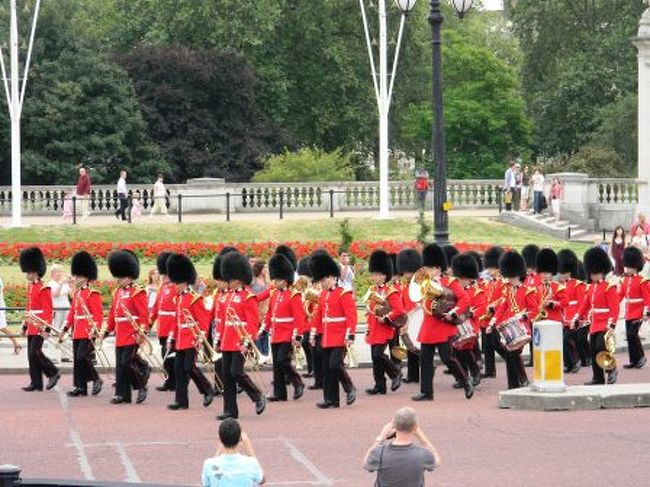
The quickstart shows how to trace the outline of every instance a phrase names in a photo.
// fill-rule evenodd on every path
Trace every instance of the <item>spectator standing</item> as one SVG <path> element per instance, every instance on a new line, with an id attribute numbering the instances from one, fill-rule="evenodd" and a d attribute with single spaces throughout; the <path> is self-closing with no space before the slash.
<path id="1" fill-rule="evenodd" d="M 70 306 L 70 297 L 71 293 L 70 278 L 64 275 L 63 268 L 60 264 L 55 264 L 51 267 L 50 276 L 50 280 L 47 284 L 51 291 L 53 311 L 52 320 L 52 326 L 58 330 L 63 330 L 66 323 L 67 316 Z M 64 362 L 69 361 L 69 358 L 62 355 L 60 359 Z"/>
<path id="2" fill-rule="evenodd" d="M 633 238 L 636 234 L 637 227 L 642 227 L 644 235 L 650 234 L 650 223 L 647 222 L 646 217 L 644 213 L 639 213 L 636 220 L 632 224 L 630 231 L 630 234 Z"/>
<path id="3" fill-rule="evenodd" d="M 520 211 L 521 196 L 522 194 L 523 178 L 520 164 L 516 162 L 514 171 L 515 179 L 515 184 L 513 198 L 513 211 Z"/>
<path id="4" fill-rule="evenodd" d="M 72 198 L 73 194 L 69 193 L 63 193 L 63 220 L 64 224 L 69 224 L 73 223 L 73 202 Z"/>
<path id="5" fill-rule="evenodd" d="M 555 218 L 555 224 L 558 225 L 560 220 L 560 209 L 561 201 L 563 194 L 563 186 L 558 177 L 553 177 L 549 193 L 550 198 L 551 202 L 551 206 L 552 212 Z"/>
<path id="6" fill-rule="evenodd" d="M 122 221 L 127 221 L 126 211 L 128 207 L 128 191 L 126 181 L 127 173 L 124 169 L 120 173 L 120 177 L 118 180 L 116 189 L 119 202 L 119 207 L 115 213 L 116 218 L 120 219 L 120 216 Z"/>
<path id="7" fill-rule="evenodd" d="M 507 211 L 512 211 L 512 203 L 516 187 L 516 175 L 515 171 L 516 167 L 516 163 L 512 162 L 507 170 L 506 169 L 504 180 L 504 199 L 506 206 Z"/>
<path id="8" fill-rule="evenodd" d="M 650 257 L 650 238 L 648 234 L 644 233 L 644 227 L 641 225 L 637 225 L 635 229 L 635 234 L 632 238 L 631 245 L 636 247 L 640 249 L 643 254 L 644 260 L 644 267 L 642 271 L 643 276 L 648 277 L 648 260 Z"/>
<path id="9" fill-rule="evenodd" d="M 263 471 L 256 457 L 249 437 L 241 429 L 240 425 L 236 419 L 230 418 L 222 421 L 219 426 L 219 436 L 220 444 L 214 457 L 205 460 L 202 473 L 202 487 L 243 487 L 256 486 L 264 483 Z"/>
<path id="10" fill-rule="evenodd" d="M 623 256 L 623 252 L 626 246 L 626 237 L 624 229 L 622 226 L 617 226 L 614 231 L 609 251 L 610 256 L 614 264 L 614 272 L 617 276 L 621 276 L 623 273 L 623 265 L 622 260 Z"/>
<path id="11" fill-rule="evenodd" d="M 530 183 L 531 177 L 529 165 L 525 165 L 521 173 L 521 192 L 520 211 L 527 211 L 530 197 Z"/>
<path id="12" fill-rule="evenodd" d="M 426 197 L 430 188 L 429 175 L 425 168 L 421 168 L 417 171 L 415 183 L 415 188 L 417 192 L 418 196 L 418 204 L 420 209 L 423 211 L 425 207 Z"/>
<path id="13" fill-rule="evenodd" d="M 264 260 L 256 259 L 251 262 L 253 274 L 253 281 L 251 285 L 251 288 L 255 294 L 259 294 L 265 291 L 269 288 L 269 282 L 266 263 Z M 263 362 L 269 354 L 269 335 L 267 331 L 264 331 L 256 341 L 256 345 L 264 357 L 262 358 Z M 260 316 L 265 316 L 267 303 L 265 300 L 264 305 L 264 309 L 260 309 Z"/>
<path id="14" fill-rule="evenodd" d="M 76 195 L 79 206 L 79 211 L 83 220 L 89 216 L 89 207 L 91 192 L 91 181 L 89 175 L 84 167 L 80 167 L 79 172 L 79 176 L 76 188 Z"/>
<path id="15" fill-rule="evenodd" d="M 159 213 L 163 215 L 167 215 L 168 213 L 166 202 L 166 189 L 163 182 L 163 174 L 158 174 L 157 180 L 153 187 L 153 205 L 150 216 L 152 216 Z"/>
<path id="16" fill-rule="evenodd" d="M 136 190 L 133 195 L 131 205 L 131 217 L 132 221 L 141 218 L 142 214 L 142 209 L 141 194 L 139 190 Z"/>
<path id="17" fill-rule="evenodd" d="M 345 289 L 354 291 L 354 280 L 355 274 L 354 269 L 352 265 L 350 256 L 348 252 L 340 252 L 339 263 L 341 270 L 341 275 L 339 279 L 339 285 Z"/>
<path id="18" fill-rule="evenodd" d="M 541 173 L 539 169 L 535 169 L 534 173 L 532 177 L 533 193 L 533 208 L 534 214 L 541 214 L 542 211 L 541 204 L 544 188 L 545 177 Z"/>
<path id="19" fill-rule="evenodd" d="M 155 267 L 149 271 L 148 276 L 148 281 L 146 289 L 147 295 L 148 308 L 150 312 L 153 308 L 155 304 L 158 293 L 161 285 L 160 278 L 160 274 L 158 273 L 158 269 Z"/>
<path id="20" fill-rule="evenodd" d="M 435 448 L 417 424 L 415 411 L 411 408 L 405 407 L 397 411 L 393 421 L 385 425 L 373 444 L 369 449 L 364 459 L 364 468 L 370 472 L 377 472 L 375 485 L 383 487 L 420 487 L 424 485 L 424 471 L 432 471 L 441 464 L 440 458 Z M 422 446 L 414 444 L 414 440 L 418 441 Z"/>

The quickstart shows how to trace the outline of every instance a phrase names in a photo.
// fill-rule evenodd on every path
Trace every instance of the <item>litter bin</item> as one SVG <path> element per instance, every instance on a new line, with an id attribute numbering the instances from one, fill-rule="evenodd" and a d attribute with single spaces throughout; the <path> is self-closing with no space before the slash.
<path id="1" fill-rule="evenodd" d="M 548 320 L 542 320 L 533 324 L 533 344 L 534 366 L 532 390 L 540 392 L 562 392 L 566 390 L 566 386 L 564 382 L 563 359 L 563 328 L 560 322 Z"/>
<path id="2" fill-rule="evenodd" d="M 20 476 L 21 470 L 19 467 L 12 465 L 0 465 L 0 487 L 14 487 L 20 484 Z"/>

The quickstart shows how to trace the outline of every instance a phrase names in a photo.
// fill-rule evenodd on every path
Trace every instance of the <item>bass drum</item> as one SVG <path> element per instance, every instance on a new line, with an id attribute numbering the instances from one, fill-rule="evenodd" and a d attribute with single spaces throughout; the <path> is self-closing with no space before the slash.
<path id="1" fill-rule="evenodd" d="M 418 306 L 407 315 L 407 323 L 401 330 L 403 329 L 402 340 L 408 351 L 418 354 L 420 353 L 420 344 L 418 340 L 419 333 L 424 319 L 424 310 L 419 306 Z"/>

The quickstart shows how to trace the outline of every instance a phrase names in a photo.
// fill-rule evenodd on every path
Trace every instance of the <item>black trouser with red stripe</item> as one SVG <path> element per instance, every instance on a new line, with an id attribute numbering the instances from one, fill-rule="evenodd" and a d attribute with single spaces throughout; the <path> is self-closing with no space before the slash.
<path id="1" fill-rule="evenodd" d="M 568 327 L 563 327 L 563 347 L 564 365 L 566 369 L 571 370 L 578 364 L 579 358 L 575 340 L 578 330 L 572 330 Z"/>
<path id="2" fill-rule="evenodd" d="M 289 379 L 294 388 L 303 385 L 302 379 L 292 364 L 293 350 L 292 342 L 285 342 L 281 343 L 271 343 L 273 365 L 274 397 L 280 399 L 287 399 L 287 391 L 285 377 Z"/>
<path id="3" fill-rule="evenodd" d="M 42 349 L 44 338 L 40 335 L 28 335 L 28 359 L 31 384 L 34 388 L 41 390 L 43 389 L 43 374 L 48 378 L 55 376 L 58 372 L 58 369 L 48 357 L 43 353 Z"/>
<path id="4" fill-rule="evenodd" d="M 116 385 L 115 392 L 116 396 L 123 398 L 127 401 L 131 401 L 131 388 L 140 390 L 146 386 L 146 382 L 144 373 L 137 356 L 138 345 L 127 345 L 125 346 L 119 346 L 115 348 L 116 356 Z"/>
<path id="5" fill-rule="evenodd" d="M 472 348 L 462 349 L 455 349 L 454 352 L 458 360 L 465 372 L 469 374 L 472 378 L 476 378 L 480 376 L 480 368 L 477 361 L 474 348 L 472 345 Z"/>
<path id="6" fill-rule="evenodd" d="M 630 364 L 637 365 L 645 355 L 644 352 L 639 335 L 639 330 L 642 324 L 642 319 L 637 319 L 635 320 L 626 320 L 626 334 L 628 346 L 628 351 Z"/>
<path id="7" fill-rule="evenodd" d="M 87 392 L 87 382 L 99 380 L 99 376 L 92 362 L 92 357 L 94 349 L 94 345 L 90 339 L 73 339 L 73 353 L 74 357 L 73 370 L 73 385 L 78 389 Z"/>
<path id="8" fill-rule="evenodd" d="M 433 395 L 434 357 L 435 351 L 437 350 L 441 360 L 447 367 L 456 380 L 464 385 L 468 382 L 468 377 L 457 359 L 451 352 L 451 346 L 449 341 L 446 342 L 433 344 L 421 343 L 420 364 L 421 368 L 420 387 L 421 394 Z"/>
<path id="9" fill-rule="evenodd" d="M 312 353 L 314 373 L 314 378 L 315 380 L 314 385 L 318 387 L 323 387 L 324 382 L 323 351 L 321 344 L 322 340 L 322 334 L 317 334 L 315 337 L 315 345 L 312 349 Z"/>
<path id="10" fill-rule="evenodd" d="M 348 381 L 344 377 L 345 372 L 344 363 L 345 346 L 338 347 L 322 348 L 323 383 L 323 395 L 325 403 L 340 404 L 339 382 L 344 383 Z"/>
<path id="11" fill-rule="evenodd" d="M 188 389 L 190 377 L 195 384 L 197 388 L 202 395 L 208 394 L 212 388 L 210 382 L 196 364 L 196 348 L 181 350 L 177 349 L 174 364 L 176 380 L 175 397 L 175 402 L 179 405 L 185 407 L 189 406 Z"/>
<path id="12" fill-rule="evenodd" d="M 159 341 L 161 348 L 161 357 L 167 357 L 163 363 L 163 367 L 167 375 L 167 378 L 164 383 L 163 386 L 169 390 L 175 390 L 175 340 L 170 340 L 170 350 L 168 354 L 167 349 L 167 337 L 159 337 Z"/>
<path id="13" fill-rule="evenodd" d="M 224 399 L 224 413 L 231 414 L 234 418 L 238 417 L 237 395 L 236 386 L 238 383 L 253 402 L 257 402 L 261 397 L 262 393 L 258 386 L 253 382 L 249 375 L 245 373 L 244 369 L 245 359 L 241 352 L 237 351 L 224 351 L 222 354 L 222 360 L 224 389 L 223 393 Z"/>
<path id="14" fill-rule="evenodd" d="M 314 373 L 314 360 L 311 347 L 309 342 L 310 338 L 310 331 L 305 331 L 302 337 L 302 347 L 305 354 L 306 360 L 307 373 Z"/>
<path id="15" fill-rule="evenodd" d="M 490 339 L 490 335 L 487 333 L 485 328 L 481 328 L 481 341 L 483 349 L 484 359 L 484 373 L 489 376 L 496 376 L 495 354 L 495 350 L 492 339 Z"/>
<path id="16" fill-rule="evenodd" d="M 527 376 L 523 362 L 522 355 L 522 349 L 514 351 L 510 351 L 506 349 L 501 340 L 501 336 L 497 330 L 493 328 L 492 332 L 487 335 L 488 343 L 491 348 L 506 362 L 506 368 L 508 384 L 509 389 L 519 388 L 523 383 L 527 381 Z"/>
<path id="17" fill-rule="evenodd" d="M 590 334 L 590 342 L 592 365 L 592 378 L 595 383 L 601 384 L 605 384 L 605 378 L 603 369 L 597 364 L 596 357 L 598 353 L 605 350 L 605 342 L 604 338 L 605 334 L 605 330 L 600 332 Z"/>
<path id="18" fill-rule="evenodd" d="M 386 374 L 389 378 L 393 379 L 400 374 L 400 369 L 388 356 L 385 352 L 388 344 L 384 343 L 385 344 L 375 344 L 371 345 L 371 353 L 373 373 L 376 388 L 381 391 L 386 391 Z"/>

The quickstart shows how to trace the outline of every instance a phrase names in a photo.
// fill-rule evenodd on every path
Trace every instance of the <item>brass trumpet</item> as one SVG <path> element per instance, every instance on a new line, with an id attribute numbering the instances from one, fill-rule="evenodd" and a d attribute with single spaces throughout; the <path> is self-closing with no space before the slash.
<path id="1" fill-rule="evenodd" d="M 199 361 L 206 367 L 212 366 L 214 367 L 219 357 L 218 353 L 209 342 L 205 334 L 188 309 L 183 309 L 185 322 L 190 325 L 190 329 L 196 341 L 196 347 Z M 224 384 L 218 374 L 215 374 L 215 385 L 219 392 L 223 392 L 224 388 Z"/>
<path id="2" fill-rule="evenodd" d="M 39 329 L 40 334 L 45 334 L 44 338 L 52 345 L 56 348 L 68 359 L 73 360 L 73 351 L 69 343 L 65 341 L 65 332 L 56 328 L 43 319 L 39 317 L 31 311 L 27 311 L 25 320 L 30 322 Z"/>
<path id="3" fill-rule="evenodd" d="M 154 369 L 159 373 L 164 380 L 168 380 L 168 376 L 160 359 L 155 355 L 152 343 L 151 343 L 143 326 L 139 324 L 137 318 L 133 316 L 127 307 L 121 302 L 121 307 L 124 314 L 136 332 L 136 340 L 140 346 L 139 351 L 143 359 Z"/>

